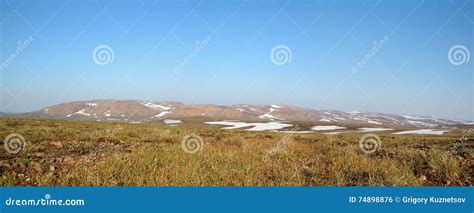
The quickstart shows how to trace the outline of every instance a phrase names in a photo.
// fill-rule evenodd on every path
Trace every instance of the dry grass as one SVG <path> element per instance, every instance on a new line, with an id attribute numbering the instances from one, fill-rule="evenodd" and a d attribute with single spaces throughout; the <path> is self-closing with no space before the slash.
<path id="1" fill-rule="evenodd" d="M 4 137 L 12 132 L 22 134 L 28 142 L 24 150 L 15 156 L 0 149 L 0 185 L 108 185 L 112 186 L 131 185 L 255 186 L 350 185 L 410 186 L 417 185 L 472 185 L 472 153 L 473 141 L 469 140 L 461 144 L 463 152 L 455 153 L 447 152 L 460 135 L 453 134 L 446 136 L 395 136 L 388 134 L 379 134 L 383 144 L 383 149 L 371 155 L 365 154 L 357 147 L 361 134 L 346 134 L 331 136 L 321 134 L 287 135 L 282 133 L 237 131 L 225 131 L 214 128 L 190 125 L 173 127 L 160 124 L 140 124 L 84 122 L 20 119 L 0 119 L 0 135 Z M 181 139 L 192 132 L 203 138 L 204 142 L 202 151 L 196 154 L 188 154 L 181 148 Z"/>

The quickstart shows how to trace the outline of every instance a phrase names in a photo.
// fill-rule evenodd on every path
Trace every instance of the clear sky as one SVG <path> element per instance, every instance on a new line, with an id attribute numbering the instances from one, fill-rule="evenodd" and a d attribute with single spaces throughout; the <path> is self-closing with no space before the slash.
<path id="1" fill-rule="evenodd" d="M 49 105 L 76 100 L 103 99 L 128 99 L 220 104 L 227 105 L 235 103 L 286 104 L 310 108 L 426 115 L 448 118 L 474 120 L 474 11 L 474 1 L 427 1 L 414 0 L 362 1 L 313 1 L 294 0 L 290 1 L 244 1 L 240 0 L 218 1 L 148 1 L 116 0 L 112 1 L 0 0 L 0 76 L 1 100 L 0 111 L 21 112 L 36 110 Z M 290 50 L 281 64 L 272 60 L 271 50 L 279 44 Z M 105 57 L 105 65 L 93 52 L 97 47 L 99 51 L 113 51 L 113 59 Z M 462 53 L 449 56 L 449 49 L 460 44 Z M 107 45 L 106 50 L 99 45 Z"/>

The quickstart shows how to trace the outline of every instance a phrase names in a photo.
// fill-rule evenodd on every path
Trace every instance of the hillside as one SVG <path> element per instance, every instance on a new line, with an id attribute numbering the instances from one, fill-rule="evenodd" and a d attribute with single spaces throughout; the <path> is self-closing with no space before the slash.
<path id="1" fill-rule="evenodd" d="M 243 121 L 266 122 L 280 122 L 284 123 L 299 122 L 309 122 L 313 124 L 333 124 L 378 127 L 429 128 L 450 128 L 462 125 L 472 125 L 472 122 L 434 118 L 418 116 L 389 114 L 366 112 L 345 112 L 333 110 L 322 110 L 308 109 L 286 105 L 271 105 L 237 104 L 229 106 L 221 106 L 209 104 L 198 104 L 188 105 L 177 102 L 160 102 L 129 100 L 92 100 L 88 101 L 79 101 L 66 103 L 50 106 L 34 112 L 23 114 L 23 117 L 80 120 L 109 121 L 144 122 L 163 121 L 167 119 L 173 119 L 200 118 L 205 121 L 226 120 L 230 119 Z"/>

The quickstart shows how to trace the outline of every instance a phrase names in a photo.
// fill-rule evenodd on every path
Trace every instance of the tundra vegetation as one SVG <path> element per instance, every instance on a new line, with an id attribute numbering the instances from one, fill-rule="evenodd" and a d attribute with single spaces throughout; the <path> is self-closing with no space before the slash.
<path id="1" fill-rule="evenodd" d="M 364 133 L 349 133 L 334 135 L 326 135 L 322 133 L 294 134 L 266 131 L 222 130 L 215 126 L 207 126 L 195 124 L 181 124 L 172 126 L 161 123 L 150 123 L 134 124 L 122 122 L 65 121 L 59 120 L 11 118 L 0 118 L 0 135 L 4 140 L 7 135 L 14 133 L 22 135 L 26 141 L 22 151 L 16 154 L 8 153 L 5 148 L 0 148 L 0 185 L 5 186 L 199 186 L 398 186 L 440 185 L 447 186 L 472 186 L 472 174 L 474 174 L 474 140 L 471 135 L 463 137 L 465 130 L 457 129 L 440 136 L 414 135 L 395 135 L 384 132 L 376 132 L 382 142 L 381 149 L 371 154 L 364 154 L 359 147 L 359 141 Z M 202 149 L 194 154 L 183 151 L 182 139 L 191 134 L 195 134 L 202 138 Z"/>

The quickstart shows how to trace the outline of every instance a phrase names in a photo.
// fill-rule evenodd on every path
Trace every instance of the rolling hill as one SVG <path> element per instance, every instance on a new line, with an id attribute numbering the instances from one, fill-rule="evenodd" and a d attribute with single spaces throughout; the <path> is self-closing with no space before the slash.
<path id="1" fill-rule="evenodd" d="M 380 126 L 393 127 L 418 128 L 449 128 L 466 125 L 472 125 L 472 122 L 419 116 L 390 114 L 367 112 L 346 112 L 334 110 L 321 110 L 309 109 L 286 105 L 271 105 L 237 104 L 229 106 L 223 106 L 208 104 L 196 104 L 188 105 L 177 102 L 162 102 L 131 100 L 91 100 L 89 101 L 77 101 L 50 106 L 36 111 L 14 116 L 37 118 L 60 119 L 83 120 L 106 121 L 145 122 L 178 121 L 173 119 L 199 118 L 205 121 L 226 120 L 240 120 L 258 122 L 276 122 L 280 123 L 295 122 L 308 122 L 322 124 L 337 124 L 376 127 Z"/>

